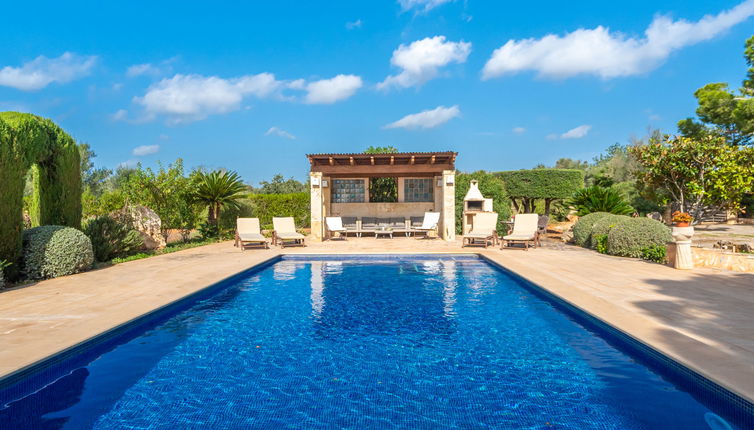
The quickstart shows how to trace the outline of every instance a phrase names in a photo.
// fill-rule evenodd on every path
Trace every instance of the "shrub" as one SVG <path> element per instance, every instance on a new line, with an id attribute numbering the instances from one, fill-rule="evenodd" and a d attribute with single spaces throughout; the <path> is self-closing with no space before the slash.
<path id="1" fill-rule="evenodd" d="M 599 252 L 603 254 L 607 254 L 608 250 L 607 245 L 608 235 L 606 234 L 594 235 L 593 233 L 592 238 L 593 247 Z"/>
<path id="2" fill-rule="evenodd" d="M 597 249 L 597 245 L 595 238 L 603 236 L 605 237 L 605 247 L 606 245 L 606 239 L 609 232 L 617 223 L 624 219 L 628 218 L 627 216 L 621 215 L 608 214 L 603 217 L 595 222 L 592 227 L 591 234 L 591 239 L 589 244 L 593 249 Z"/>
<path id="3" fill-rule="evenodd" d="M 4 260 L 0 260 L 0 289 L 4 288 L 5 283 L 5 279 L 4 274 L 5 269 L 11 265 L 12 264 Z"/>
<path id="4" fill-rule="evenodd" d="M 649 218 L 626 218 L 619 222 L 611 229 L 608 235 L 608 253 L 614 255 L 638 258 L 642 257 L 642 253 L 645 248 L 656 246 L 664 246 L 669 242 L 673 240 L 669 228 L 660 222 Z"/>
<path id="5" fill-rule="evenodd" d="M 310 195 L 307 191 L 306 193 L 274 194 L 263 194 L 249 195 L 248 199 L 252 215 L 260 219 L 261 227 L 265 229 L 272 229 L 272 217 L 294 216 L 296 228 L 304 228 L 310 226 L 310 205 L 311 199 Z"/>
<path id="6" fill-rule="evenodd" d="M 27 279 L 45 279 L 72 274 L 89 269 L 94 261 L 94 256 L 90 239 L 82 232 L 73 228 L 54 225 L 48 225 L 33 228 L 23 232 L 22 272 Z"/>
<path id="7" fill-rule="evenodd" d="M 596 222 L 611 214 L 604 212 L 595 212 L 581 217 L 575 224 L 573 228 L 573 239 L 576 244 L 583 247 L 589 247 L 593 227 Z"/>
<path id="8" fill-rule="evenodd" d="M 87 220 L 84 225 L 83 232 L 90 238 L 95 259 L 101 262 L 109 261 L 116 257 L 123 257 L 139 251 L 143 247 L 144 242 L 139 232 L 135 231 L 128 225 L 122 222 L 116 220 L 107 215 L 103 215 Z"/>
<path id="9" fill-rule="evenodd" d="M 510 202 L 503 181 L 495 175 L 484 171 L 479 171 L 472 173 L 465 173 L 457 172 L 455 180 L 456 218 L 456 231 L 458 234 L 462 233 L 463 223 L 463 200 L 470 186 L 471 180 L 477 180 L 480 191 L 484 197 L 493 199 L 493 210 L 498 213 L 498 224 L 497 228 L 498 232 L 502 234 L 507 233 L 507 225 L 502 223 L 511 217 Z"/>
<path id="10" fill-rule="evenodd" d="M 569 202 L 576 210 L 579 216 L 583 216 L 595 212 L 606 212 L 621 215 L 633 214 L 634 210 L 619 192 L 610 188 L 606 188 L 595 185 L 575 192 Z"/>
<path id="11" fill-rule="evenodd" d="M 662 264 L 666 263 L 667 257 L 667 250 L 666 246 L 662 245 L 653 245 L 646 247 L 641 250 L 641 258 L 645 260 L 651 261 Z"/>
<path id="12" fill-rule="evenodd" d="M 518 212 L 534 212 L 534 205 L 537 200 L 545 200 L 545 214 L 549 215 L 550 204 L 557 200 L 570 198 L 576 191 L 583 187 L 584 179 L 584 172 L 580 170 L 564 169 L 534 169 L 530 170 L 507 171 L 495 173 L 502 178 L 506 189 Z"/>

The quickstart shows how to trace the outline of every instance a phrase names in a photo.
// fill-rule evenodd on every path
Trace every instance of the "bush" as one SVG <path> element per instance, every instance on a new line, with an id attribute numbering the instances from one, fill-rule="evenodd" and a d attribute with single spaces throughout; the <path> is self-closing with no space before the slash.
<path id="1" fill-rule="evenodd" d="M 647 218 L 626 218 L 619 222 L 611 229 L 608 235 L 608 253 L 612 255 L 640 258 L 644 249 L 654 246 L 659 246 L 663 247 L 672 240 L 670 229 L 661 222 Z"/>
<path id="2" fill-rule="evenodd" d="M 593 233 L 592 238 L 593 247 L 599 252 L 603 254 L 607 254 L 608 250 L 607 245 L 608 235 L 606 234 L 594 235 Z"/>
<path id="3" fill-rule="evenodd" d="M 49 225 L 32 228 L 23 232 L 22 272 L 27 279 L 45 279 L 72 274 L 89 269 L 94 261 L 94 256 L 90 239 L 82 232 L 73 228 L 55 225 Z"/>
<path id="4" fill-rule="evenodd" d="M 667 257 L 667 250 L 666 246 L 662 245 L 652 245 L 641 250 L 641 258 L 645 260 L 651 261 L 662 264 L 666 263 Z"/>
<path id="5" fill-rule="evenodd" d="M 611 215 L 611 214 L 604 212 L 595 212 L 581 217 L 575 224 L 573 228 L 573 239 L 576 244 L 583 247 L 588 247 L 591 242 L 592 229 L 595 223 L 605 217 Z"/>
<path id="6" fill-rule="evenodd" d="M 296 228 L 304 228 L 310 226 L 310 204 L 311 198 L 309 192 L 305 193 L 277 194 L 263 194 L 249 195 L 248 201 L 251 208 L 251 213 L 260 219 L 261 228 L 266 229 L 272 229 L 272 217 L 294 216 Z M 233 226 L 235 229 L 235 219 Z"/>
<path id="7" fill-rule="evenodd" d="M 96 261 L 102 262 L 109 261 L 116 257 L 123 257 L 138 252 L 143 247 L 144 242 L 139 232 L 134 230 L 128 225 L 112 218 L 106 215 L 103 215 L 87 220 L 84 225 L 83 232 L 88 236 L 91 241 L 93 251 Z"/>
<path id="8" fill-rule="evenodd" d="M 5 283 L 4 270 L 12 264 L 4 260 L 0 260 L 0 289 L 2 289 L 5 285 Z"/>
<path id="9" fill-rule="evenodd" d="M 634 210 L 619 192 L 610 188 L 605 188 L 596 185 L 576 191 L 568 203 L 576 209 L 577 215 L 582 216 L 595 212 L 606 212 L 621 215 L 633 214 Z"/>
<path id="10" fill-rule="evenodd" d="M 484 197 L 493 199 L 493 210 L 498 213 L 498 224 L 497 228 L 498 232 L 502 234 L 507 233 L 507 225 L 502 223 L 510 218 L 511 214 L 510 201 L 506 192 L 503 181 L 495 175 L 484 171 L 480 171 L 472 173 L 465 173 L 457 172 L 455 180 L 456 218 L 456 231 L 458 234 L 462 233 L 463 223 L 463 200 L 470 186 L 471 180 L 477 180 L 480 191 Z"/>
<path id="11" fill-rule="evenodd" d="M 595 238 L 604 236 L 605 240 L 604 244 L 606 248 L 607 241 L 606 243 L 608 233 L 616 224 L 624 219 L 628 218 L 627 216 L 621 215 L 608 214 L 595 222 L 592 227 L 591 234 L 591 239 L 589 244 L 592 249 L 597 249 L 597 243 Z"/>

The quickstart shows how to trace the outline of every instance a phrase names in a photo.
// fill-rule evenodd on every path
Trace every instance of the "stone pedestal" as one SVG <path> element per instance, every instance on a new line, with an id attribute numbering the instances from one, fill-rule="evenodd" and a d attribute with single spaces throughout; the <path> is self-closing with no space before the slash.
<path id="1" fill-rule="evenodd" d="M 674 268 L 679 269 L 693 269 L 694 267 L 693 257 L 691 247 L 691 239 L 694 234 L 694 227 L 673 227 L 672 231 L 672 235 L 675 240 L 676 247 Z"/>

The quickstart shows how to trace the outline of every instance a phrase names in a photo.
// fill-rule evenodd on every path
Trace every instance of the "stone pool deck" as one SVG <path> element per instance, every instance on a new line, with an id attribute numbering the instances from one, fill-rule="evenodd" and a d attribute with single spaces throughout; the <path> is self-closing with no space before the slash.
<path id="1" fill-rule="evenodd" d="M 45 281 L 0 293 L 0 379 L 53 354 L 74 346 L 104 331 L 111 329 L 252 266 L 284 253 L 478 253 L 513 271 L 754 402 L 754 274 L 702 269 L 679 271 L 657 264 L 602 255 L 585 249 L 553 243 L 531 251 L 470 248 L 461 248 L 460 243 L 402 238 L 376 240 L 371 237 L 311 244 L 303 248 L 240 251 L 227 242 L 126 263 L 81 274 Z"/>

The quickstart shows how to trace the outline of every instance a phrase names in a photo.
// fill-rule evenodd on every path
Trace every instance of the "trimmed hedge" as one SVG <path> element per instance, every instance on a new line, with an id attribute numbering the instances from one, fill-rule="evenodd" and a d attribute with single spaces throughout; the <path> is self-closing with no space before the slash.
<path id="1" fill-rule="evenodd" d="M 45 279 L 77 273 L 89 269 L 94 261 L 94 256 L 90 239 L 82 232 L 73 228 L 55 225 L 49 225 L 30 229 L 23 232 L 23 247 L 22 272 L 27 279 Z"/>
<path id="2" fill-rule="evenodd" d="M 611 214 L 604 212 L 595 212 L 579 218 L 573 228 L 573 239 L 575 244 L 584 247 L 588 247 L 591 242 L 592 229 L 595 223 Z"/>
<path id="3" fill-rule="evenodd" d="M 494 174 L 482 171 L 472 173 L 465 173 L 457 172 L 455 179 L 456 221 L 456 233 L 462 233 L 463 223 L 463 216 L 464 198 L 469 189 L 471 180 L 477 180 L 479 183 L 479 189 L 484 197 L 493 199 L 493 210 L 499 214 L 497 230 L 500 233 L 507 233 L 507 225 L 502 223 L 510 218 L 511 214 L 510 201 L 506 192 L 504 184 L 502 180 Z"/>
<path id="4" fill-rule="evenodd" d="M 612 255 L 631 257 L 638 258 L 642 258 L 649 248 L 664 247 L 667 243 L 672 241 L 671 231 L 667 226 L 660 222 L 649 218 L 629 218 L 627 217 L 616 224 L 610 231 L 608 235 L 608 253 Z"/>
<path id="5" fill-rule="evenodd" d="M 294 216 L 296 228 L 310 228 L 310 193 L 305 193 L 273 194 L 251 194 L 246 198 L 239 201 L 239 209 L 226 208 L 221 213 L 219 223 L 221 230 L 235 230 L 237 217 L 259 217 L 261 229 L 272 229 L 272 217 Z"/>
<path id="6" fill-rule="evenodd" d="M 589 244 L 592 249 L 597 249 L 598 244 L 596 238 L 608 235 L 611 229 L 619 222 L 630 217 L 623 215 L 609 214 L 597 220 L 592 226 Z"/>
<path id="7" fill-rule="evenodd" d="M 0 260 L 0 289 L 2 289 L 5 285 L 5 279 L 4 272 L 6 268 L 10 266 L 10 263 L 9 263 L 4 260 Z"/>
<path id="8" fill-rule="evenodd" d="M 545 200 L 545 211 L 548 212 L 551 201 L 570 198 L 578 190 L 583 188 L 585 175 L 582 170 L 568 169 L 534 169 L 530 170 L 503 171 L 495 174 L 503 179 L 507 193 L 522 212 L 533 212 L 535 201 L 539 199 Z"/>
<path id="9" fill-rule="evenodd" d="M 2 112 L 0 116 L 0 182 L 2 189 L 0 196 L 0 260 L 6 260 L 12 263 L 18 262 L 21 255 L 23 223 L 23 195 L 26 175 L 31 168 L 34 188 L 29 208 L 32 225 L 58 224 L 79 228 L 81 219 L 81 176 L 79 151 L 75 141 L 52 121 L 30 114 L 14 112 Z M 17 270 L 15 265 L 6 270 L 10 279 L 15 279 Z"/>

